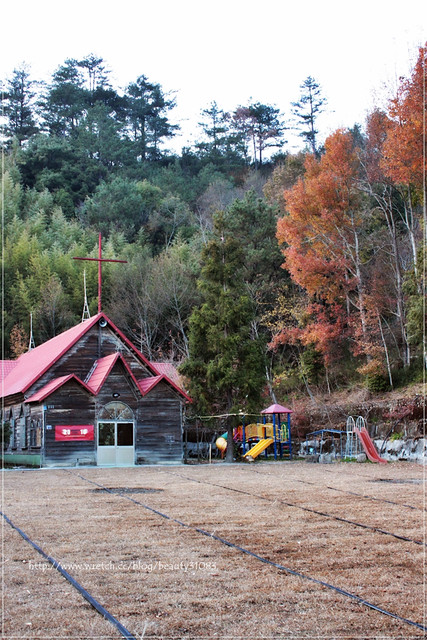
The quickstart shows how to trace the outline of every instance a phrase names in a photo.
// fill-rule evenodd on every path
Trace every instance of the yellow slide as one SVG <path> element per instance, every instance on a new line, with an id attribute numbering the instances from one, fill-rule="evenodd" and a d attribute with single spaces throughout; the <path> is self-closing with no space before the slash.
<path id="1" fill-rule="evenodd" d="M 274 442 L 274 438 L 268 438 L 260 440 L 254 447 L 253 447 L 246 453 L 245 453 L 243 457 L 250 456 L 253 460 L 269 446 Z"/>

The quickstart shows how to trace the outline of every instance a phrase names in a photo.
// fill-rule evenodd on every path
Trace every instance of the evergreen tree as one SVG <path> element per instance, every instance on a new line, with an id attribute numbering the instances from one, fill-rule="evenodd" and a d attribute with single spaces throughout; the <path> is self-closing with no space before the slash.
<path id="1" fill-rule="evenodd" d="M 75 208 L 83 203 L 87 196 L 92 194 L 98 182 L 99 171 L 97 161 L 88 157 L 84 149 L 79 147 L 70 137 L 62 137 L 55 135 L 38 134 L 32 138 L 27 146 L 20 154 L 20 168 L 23 184 L 30 189 L 34 188 L 39 191 L 48 190 L 54 197 L 55 204 L 62 207 L 68 218 L 75 214 Z"/>
<path id="2" fill-rule="evenodd" d="M 97 90 L 111 88 L 108 78 L 110 72 L 105 68 L 103 59 L 95 56 L 94 54 L 90 54 L 77 63 L 79 68 L 86 70 L 87 74 L 87 88 L 93 99 L 92 101 L 92 105 L 95 103 Z"/>
<path id="3" fill-rule="evenodd" d="M 111 112 L 109 106 L 101 102 L 97 102 L 94 106 L 89 109 L 86 116 L 81 123 L 78 129 L 78 139 L 76 145 L 80 152 L 87 156 L 90 160 L 95 162 L 98 170 L 98 178 L 102 179 L 119 168 L 125 163 L 129 145 L 121 138 L 121 124 Z"/>
<path id="4" fill-rule="evenodd" d="M 211 163 L 216 167 L 224 171 L 230 171 L 237 167 L 244 165 L 245 145 L 244 138 L 242 132 L 234 128 L 232 119 L 230 115 L 218 107 L 216 101 L 213 101 L 207 109 L 202 110 L 203 121 L 199 123 L 204 135 L 204 140 L 196 143 L 197 152 L 204 161 Z"/>
<path id="5" fill-rule="evenodd" d="M 308 76 L 300 87 L 302 93 L 299 101 L 292 103 L 293 109 L 293 114 L 297 119 L 297 128 L 300 132 L 299 134 L 305 141 L 316 157 L 320 156 L 317 142 L 317 137 L 318 131 L 316 128 L 316 121 L 319 114 L 323 112 L 323 107 L 326 103 L 326 99 L 321 96 L 321 90 L 320 86 L 313 77 Z"/>
<path id="6" fill-rule="evenodd" d="M 53 74 L 52 80 L 42 101 L 43 113 L 45 125 L 50 133 L 61 137 L 75 134 L 76 130 L 84 115 L 88 103 L 87 92 L 84 86 L 84 78 L 77 60 L 73 59 L 68 59 Z"/>
<path id="7" fill-rule="evenodd" d="M 223 212 L 215 217 L 213 237 L 202 253 L 203 266 L 199 283 L 202 302 L 193 312 L 190 319 L 189 346 L 190 357 L 181 368 L 182 373 L 189 378 L 189 392 L 193 399 L 195 410 L 204 413 L 232 414 L 240 412 L 249 413 L 259 410 L 262 392 L 265 383 L 264 372 L 265 365 L 262 339 L 253 335 L 251 324 L 254 311 L 250 298 L 246 292 L 242 274 L 243 248 L 226 227 Z M 233 422 L 228 420 L 229 443 L 232 439 Z M 227 451 L 227 459 L 232 461 L 232 446 Z"/>
<path id="8" fill-rule="evenodd" d="M 127 87 L 127 94 L 125 98 L 129 137 L 132 142 L 131 148 L 135 159 L 139 161 L 150 160 L 157 160 L 161 158 L 160 146 L 164 139 L 173 137 L 179 126 L 171 124 L 166 115 L 176 104 L 174 99 L 168 99 L 159 84 L 149 82 L 146 76 L 142 75 Z"/>
<path id="9" fill-rule="evenodd" d="M 242 266 L 242 276 L 246 285 L 253 286 L 259 291 L 269 289 L 273 280 L 282 277 L 284 271 L 280 269 L 283 259 L 276 236 L 277 220 L 277 211 L 275 207 L 270 205 L 262 198 L 258 197 L 254 190 L 249 190 L 241 200 L 236 199 L 227 210 L 225 216 L 226 225 L 228 230 L 244 249 L 244 260 Z"/>
<path id="10" fill-rule="evenodd" d="M 27 65 L 23 65 L 19 68 L 14 70 L 12 78 L 8 82 L 6 86 L 6 91 L 4 95 L 4 114 L 6 118 L 5 134 L 11 139 L 15 138 L 20 146 L 38 131 L 36 120 L 35 107 L 34 103 L 36 82 L 31 80 L 29 71 Z"/>
<path id="11" fill-rule="evenodd" d="M 123 232 L 129 240 L 133 240 L 140 227 L 147 223 L 151 203 L 147 204 L 137 182 L 117 176 L 109 182 L 102 181 L 96 189 L 92 198 L 88 198 L 82 207 L 80 214 L 82 222 L 86 225 L 96 226 L 105 236 L 114 230 Z"/>
<path id="12" fill-rule="evenodd" d="M 233 115 L 233 119 L 235 128 L 243 137 L 246 141 L 247 145 L 252 145 L 255 166 L 262 165 L 263 161 L 263 153 L 268 148 L 274 147 L 281 148 L 284 143 L 283 136 L 286 128 L 278 108 L 257 102 L 251 104 L 247 107 L 238 107 Z"/>

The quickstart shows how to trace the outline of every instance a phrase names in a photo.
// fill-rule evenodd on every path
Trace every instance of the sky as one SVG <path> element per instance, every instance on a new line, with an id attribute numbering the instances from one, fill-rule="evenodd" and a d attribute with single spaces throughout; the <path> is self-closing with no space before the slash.
<path id="1" fill-rule="evenodd" d="M 418 54 L 418 47 L 427 42 L 427 0 L 360 0 L 356 3 L 333 0 L 261 0 L 217 0 L 210 2 L 186 0 L 124 0 L 114 3 L 97 0 L 75 0 L 69 3 L 47 0 L 22 0 L 16 3 L 9 2 L 2 9 L 2 33 L 0 39 L 0 79 L 5 80 L 23 61 L 29 65 L 33 79 L 47 79 L 68 58 L 80 59 L 91 53 L 101 57 L 111 72 L 110 80 L 115 88 L 124 88 L 141 74 L 160 84 L 165 92 L 174 92 L 178 105 L 169 118 L 180 125 L 183 133 L 172 143 L 176 151 L 202 137 L 197 125 L 201 118 L 200 112 L 215 100 L 221 109 L 232 112 L 237 106 L 259 101 L 279 107 L 286 120 L 291 117 L 291 103 L 300 97 L 300 85 L 310 75 L 319 83 L 328 105 L 318 122 L 322 139 L 339 127 L 352 127 L 356 122 L 363 126 L 367 112 L 375 106 L 382 106 L 396 88 L 399 76 L 408 76 Z M 287 150 L 294 151 L 302 143 L 290 134 Z"/>

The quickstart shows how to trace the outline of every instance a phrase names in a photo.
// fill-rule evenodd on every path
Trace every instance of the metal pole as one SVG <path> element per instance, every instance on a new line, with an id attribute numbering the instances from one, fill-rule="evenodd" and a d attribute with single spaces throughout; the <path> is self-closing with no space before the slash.
<path id="1" fill-rule="evenodd" d="M 274 456 L 275 462 L 277 459 L 277 450 L 276 431 L 276 414 L 273 414 L 273 425 L 274 443 Z"/>
<path id="2" fill-rule="evenodd" d="M 265 440 L 267 437 L 266 426 L 264 426 L 263 430 L 264 438 Z M 267 416 L 263 415 L 263 424 L 265 425 L 266 423 L 266 417 Z M 267 449 L 265 449 L 264 454 L 266 459 L 268 459 Z"/>
<path id="3" fill-rule="evenodd" d="M 245 444 L 246 444 L 245 422 L 245 416 L 243 416 L 242 419 L 242 445 L 243 455 L 245 454 L 246 450 Z"/>
<path id="4" fill-rule="evenodd" d="M 101 233 L 99 233 L 99 237 L 98 258 L 98 313 L 101 313 L 101 309 L 102 307 L 101 302 L 102 280 L 102 272 L 101 261 L 102 257 L 101 240 Z"/>

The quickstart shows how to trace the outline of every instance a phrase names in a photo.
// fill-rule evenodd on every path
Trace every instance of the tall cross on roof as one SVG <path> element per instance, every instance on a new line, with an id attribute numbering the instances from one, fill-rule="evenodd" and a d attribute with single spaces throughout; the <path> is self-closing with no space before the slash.
<path id="1" fill-rule="evenodd" d="M 101 307 L 102 285 L 102 263 L 105 262 L 128 263 L 126 260 L 108 259 L 102 258 L 102 248 L 101 233 L 99 233 L 98 254 L 98 258 L 78 257 L 73 257 L 73 259 L 79 260 L 94 261 L 98 261 L 98 313 L 101 313 Z"/>

